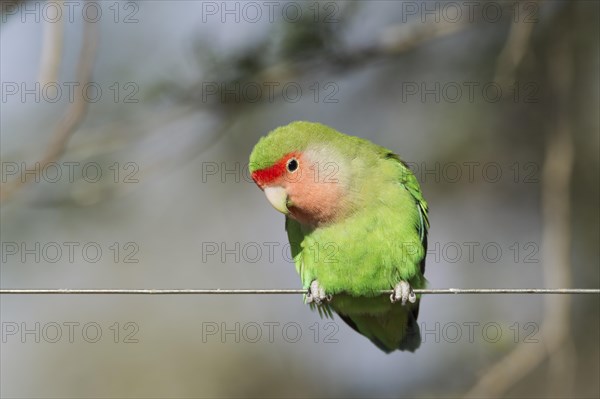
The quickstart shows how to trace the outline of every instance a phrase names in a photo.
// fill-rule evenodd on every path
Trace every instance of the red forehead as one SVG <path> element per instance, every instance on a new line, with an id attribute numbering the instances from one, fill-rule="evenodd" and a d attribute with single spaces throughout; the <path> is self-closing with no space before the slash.
<path id="1" fill-rule="evenodd" d="M 286 166 L 289 159 L 293 157 L 298 157 L 300 154 L 293 152 L 295 153 L 289 153 L 280 158 L 276 163 L 269 167 L 262 169 L 257 170 L 252 173 L 252 179 L 260 186 L 267 185 L 276 181 L 282 176 L 286 173 Z"/>

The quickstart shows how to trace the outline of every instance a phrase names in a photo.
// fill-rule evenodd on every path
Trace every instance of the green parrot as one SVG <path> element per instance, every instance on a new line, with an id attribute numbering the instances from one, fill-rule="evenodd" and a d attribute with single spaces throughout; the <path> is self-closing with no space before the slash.
<path id="1" fill-rule="evenodd" d="M 285 215 L 285 225 L 296 269 L 306 290 L 305 300 L 322 315 L 332 316 L 332 309 L 351 327 L 368 338 L 379 348 L 387 353 L 397 350 L 416 351 L 421 341 L 417 319 L 420 299 L 413 293 L 413 288 L 423 288 L 426 283 L 424 275 L 428 227 L 428 207 L 417 180 L 406 164 L 394 152 L 358 137 L 346 135 L 319 123 L 298 121 L 276 129 L 260 139 L 250 155 L 249 168 L 252 177 L 274 208 Z M 385 290 L 393 294 L 381 294 Z"/>

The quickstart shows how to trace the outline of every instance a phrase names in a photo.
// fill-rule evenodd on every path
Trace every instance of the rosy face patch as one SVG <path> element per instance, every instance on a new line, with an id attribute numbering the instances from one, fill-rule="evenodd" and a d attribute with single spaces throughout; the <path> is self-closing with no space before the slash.
<path id="1" fill-rule="evenodd" d="M 329 151 L 322 152 L 316 151 L 287 153 L 274 164 L 266 168 L 260 169 L 252 173 L 252 178 L 261 189 L 267 194 L 267 198 L 276 209 L 307 225 L 318 225 L 331 222 L 345 215 L 350 209 L 343 200 L 345 193 L 345 186 L 339 182 L 344 177 L 339 164 L 334 161 L 337 157 Z"/>

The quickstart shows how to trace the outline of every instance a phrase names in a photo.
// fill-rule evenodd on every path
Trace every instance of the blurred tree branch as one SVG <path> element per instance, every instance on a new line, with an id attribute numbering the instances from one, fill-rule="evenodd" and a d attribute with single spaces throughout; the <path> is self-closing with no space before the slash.
<path id="1" fill-rule="evenodd" d="M 50 143 L 39 162 L 41 169 L 60 158 L 64 152 L 69 140 L 84 118 L 88 107 L 88 102 L 83 98 L 84 93 L 80 90 L 75 90 L 73 102 L 69 105 L 63 117 L 54 129 L 50 139 Z M 93 66 L 95 58 L 98 39 L 98 29 L 95 23 L 85 20 L 83 24 L 83 39 L 77 69 L 77 81 L 84 85 L 91 81 Z M 0 192 L 0 202 L 5 202 L 11 198 L 15 193 L 19 189 L 31 180 L 31 174 L 27 174 L 9 182 L 2 184 Z"/>
<path id="2" fill-rule="evenodd" d="M 230 58 L 220 59 L 212 53 L 211 49 L 201 45 L 197 47 L 204 53 L 209 53 L 208 57 L 203 53 L 203 59 L 207 58 L 213 61 L 208 73 L 190 89 L 180 90 L 178 94 L 181 98 L 198 102 L 198 97 L 203 91 L 203 84 L 213 81 L 224 85 L 251 82 L 261 84 L 272 82 L 279 83 L 274 88 L 274 98 L 282 97 L 282 89 L 286 84 L 302 78 L 316 71 L 323 72 L 348 72 L 382 60 L 394 58 L 409 52 L 430 41 L 457 33 L 466 28 L 468 24 L 444 21 L 427 23 L 416 22 L 394 25 L 385 29 L 374 42 L 367 46 L 354 48 L 332 47 L 330 43 L 342 43 L 338 36 L 340 29 L 315 29 L 321 36 L 316 39 L 313 31 L 307 40 L 315 46 L 299 54 L 293 50 L 303 39 L 296 33 L 288 33 L 294 40 L 282 40 L 281 47 L 275 50 L 280 56 L 268 66 L 260 58 L 270 44 L 262 43 L 250 49 L 246 53 Z M 225 105 L 227 96 L 214 96 L 215 105 Z M 296 24 L 291 24 L 290 30 L 296 29 Z M 309 57 L 299 56 L 308 53 Z M 302 32 L 311 32 L 302 28 Z"/>
<path id="3" fill-rule="evenodd" d="M 174 114 L 184 115 L 203 109 L 219 117 L 220 125 L 213 129 L 208 140 L 209 146 L 204 137 L 198 141 L 198 145 L 187 146 L 176 160 L 179 165 L 193 159 L 213 144 L 232 124 L 242 111 L 255 104 L 251 102 L 243 102 L 234 106 L 218 96 L 213 97 L 214 101 L 200 101 L 203 83 L 210 81 L 227 84 L 238 82 L 277 82 L 274 98 L 282 98 L 282 89 L 286 83 L 301 79 L 316 71 L 342 72 L 356 69 L 380 60 L 396 57 L 414 49 L 430 40 L 452 34 L 463 29 L 466 24 L 445 22 L 424 24 L 419 22 L 396 25 L 386 29 L 373 43 L 365 47 L 345 48 L 340 45 L 341 24 L 327 24 L 320 22 L 305 21 L 297 24 L 285 24 L 282 40 L 278 44 L 266 42 L 259 45 L 263 50 L 269 46 L 276 55 L 272 62 L 265 63 L 264 51 L 256 51 L 256 47 L 226 58 L 211 57 L 211 49 L 202 47 L 201 60 L 212 59 L 217 60 L 197 84 L 173 91 L 172 87 L 176 87 L 176 82 L 161 88 L 165 91 L 171 90 L 174 97 L 186 110 Z M 71 136 L 77 129 L 86 114 L 88 103 L 83 99 L 81 91 L 75 91 L 75 98 L 54 130 L 50 143 L 39 162 L 41 169 L 60 158 L 64 152 Z M 40 78 L 41 82 L 55 80 L 60 61 L 63 28 L 56 24 L 50 24 L 45 32 Z M 77 68 L 77 81 L 83 85 L 90 81 L 96 50 L 98 35 L 96 24 L 84 22 L 84 37 Z M 31 174 L 3 184 L 0 197 L 2 203 L 12 198 L 16 191 L 31 180 Z M 151 170 L 162 170 L 161 166 L 174 161 L 158 158 L 140 172 L 145 173 Z M 169 123 L 161 120 L 155 127 Z M 300 47 L 302 52 L 295 51 Z"/>
<path id="4" fill-rule="evenodd" d="M 230 57 L 219 58 L 210 47 L 200 43 L 197 48 L 201 60 L 209 60 L 212 64 L 198 82 L 189 87 L 176 89 L 172 95 L 181 102 L 193 105 L 197 109 L 209 109 L 213 114 L 220 115 L 221 124 L 212 130 L 209 138 L 198 140 L 199 145 L 189 146 L 183 149 L 175 161 L 178 166 L 194 159 L 213 145 L 231 127 L 242 112 L 249 110 L 251 106 L 265 104 L 270 102 L 227 101 L 228 97 L 219 93 L 208 101 L 201 97 L 206 83 L 217 83 L 220 91 L 223 87 L 230 88 L 236 84 L 253 83 L 266 86 L 270 83 L 277 83 L 273 88 L 273 98 L 280 99 L 286 84 L 300 80 L 315 72 L 335 73 L 351 71 L 381 60 L 394 58 L 406 53 L 429 41 L 456 33 L 464 29 L 467 25 L 463 23 L 441 22 L 435 23 L 423 23 L 419 22 L 390 26 L 373 43 L 367 46 L 340 50 L 341 46 L 332 46 L 342 42 L 338 36 L 340 29 L 320 26 L 324 23 L 307 22 L 308 25 L 320 25 L 308 30 L 305 24 L 288 24 L 279 48 L 270 50 L 278 55 L 272 63 L 266 64 L 263 57 L 268 47 L 278 47 L 273 43 L 264 42 Z M 141 172 L 146 173 L 150 170 L 165 170 L 164 165 L 173 164 L 173 160 L 158 157 Z M 299 53 L 295 51 L 303 43 L 311 43 Z M 169 88 L 176 87 L 176 81 Z"/>
<path id="5" fill-rule="evenodd" d="M 506 43 L 498 57 L 496 67 L 495 80 L 505 87 L 514 84 L 516 71 L 520 65 L 527 51 L 533 29 L 536 24 L 531 21 L 526 21 L 518 19 L 512 23 Z M 533 0 L 530 4 L 536 4 Z"/>
<path id="6" fill-rule="evenodd" d="M 60 18 L 56 21 L 44 21 L 44 29 L 41 60 L 39 76 L 38 80 L 42 86 L 50 82 L 56 82 L 58 79 L 59 68 L 62 56 L 64 31 L 64 18 Z M 58 1 L 57 5 L 64 13 L 64 1 Z"/>
<path id="7" fill-rule="evenodd" d="M 571 45 L 568 36 L 564 34 L 549 55 L 550 74 L 549 79 L 553 85 L 553 96 L 555 100 L 556 114 L 555 125 L 548 128 L 550 132 L 545 149 L 545 160 L 542 168 L 541 185 L 541 205 L 543 222 L 542 241 L 543 258 L 545 263 L 544 274 L 544 287 L 571 287 L 571 203 L 570 198 L 574 156 L 573 132 L 569 118 L 569 109 L 573 72 Z M 568 397 L 572 394 L 572 387 L 574 375 L 574 347 L 571 337 L 571 297 L 560 298 L 546 296 L 544 303 L 544 317 L 540 330 L 545 351 L 540 350 L 538 346 L 522 342 L 511 352 L 487 370 L 477 383 L 465 396 L 466 398 L 501 397 L 518 382 L 538 367 L 547 359 L 550 365 L 549 394 L 555 395 L 559 393 Z"/>

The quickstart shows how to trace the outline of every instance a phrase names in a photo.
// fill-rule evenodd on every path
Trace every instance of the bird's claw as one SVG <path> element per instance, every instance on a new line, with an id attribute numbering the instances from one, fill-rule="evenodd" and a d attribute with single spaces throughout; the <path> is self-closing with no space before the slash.
<path id="1" fill-rule="evenodd" d="M 319 284 L 317 280 L 313 280 L 306 294 L 306 303 L 314 303 L 319 306 L 324 301 L 328 302 L 332 300 L 332 295 L 326 295 L 323 287 Z"/>
<path id="2" fill-rule="evenodd" d="M 393 292 L 390 296 L 391 302 L 394 303 L 400 301 L 402 305 L 405 305 L 407 301 L 411 303 L 416 303 L 416 296 L 409 283 L 405 281 L 401 281 L 394 287 Z"/>

